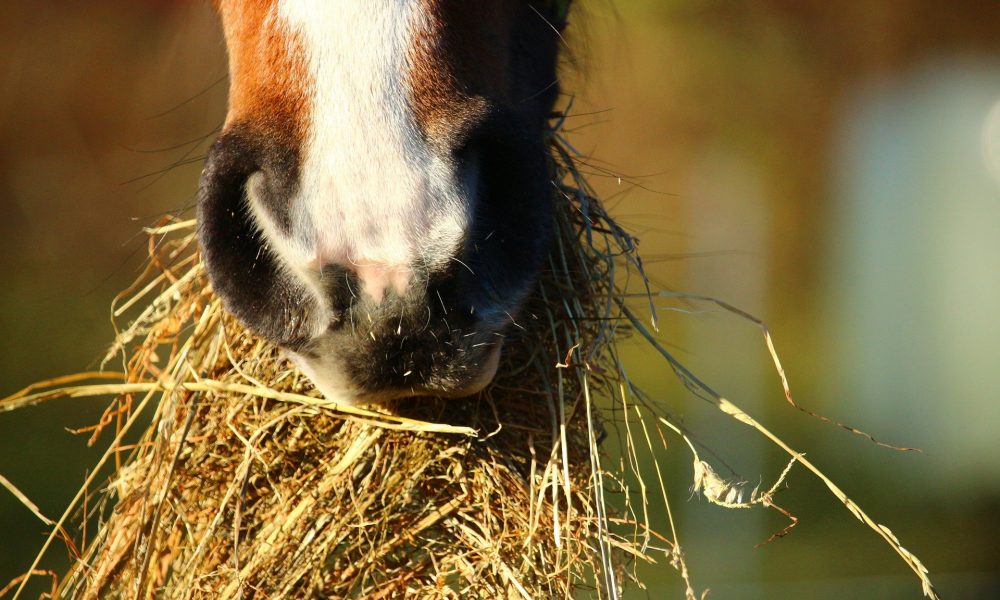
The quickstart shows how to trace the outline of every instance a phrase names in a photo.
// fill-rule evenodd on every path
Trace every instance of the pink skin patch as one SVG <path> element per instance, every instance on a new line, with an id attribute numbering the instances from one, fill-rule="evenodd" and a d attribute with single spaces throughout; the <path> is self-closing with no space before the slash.
<path id="1" fill-rule="evenodd" d="M 315 273 L 320 273 L 325 266 L 336 264 L 347 267 L 355 272 L 361 284 L 361 292 L 374 300 L 376 304 L 381 303 L 387 289 L 391 288 L 397 295 L 403 296 L 408 288 L 412 273 L 410 267 L 405 264 L 390 264 L 375 260 L 359 260 L 353 259 L 339 260 L 334 257 L 332 252 L 317 249 L 312 258 L 304 265 L 306 270 Z"/>
<path id="2" fill-rule="evenodd" d="M 397 295 L 402 296 L 408 287 L 411 275 L 409 267 L 405 265 L 387 265 L 376 263 L 355 265 L 355 271 L 362 284 L 362 292 L 369 296 L 377 303 L 381 303 L 386 289 L 391 287 Z"/>

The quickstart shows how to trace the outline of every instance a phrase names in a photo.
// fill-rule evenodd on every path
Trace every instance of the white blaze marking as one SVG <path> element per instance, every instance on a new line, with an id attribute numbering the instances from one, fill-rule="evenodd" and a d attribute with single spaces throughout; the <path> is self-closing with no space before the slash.
<path id="1" fill-rule="evenodd" d="M 323 265 L 336 264 L 354 269 L 362 280 L 365 293 L 378 300 L 389 286 L 400 293 L 409 283 L 412 267 L 418 262 L 441 267 L 455 251 L 469 220 L 468 193 L 462 189 L 450 158 L 435 156 L 421 137 L 410 104 L 407 58 L 415 33 L 427 27 L 416 2 L 406 0 L 278 0 L 277 17 L 298 34 L 307 54 L 306 63 L 310 76 L 309 127 L 301 150 L 300 187 L 290 206 L 292 237 L 284 236 L 262 210 L 254 209 L 264 234 L 288 268 L 310 284 L 323 303 L 318 274 Z M 254 185 L 247 185 L 253 208 Z"/>

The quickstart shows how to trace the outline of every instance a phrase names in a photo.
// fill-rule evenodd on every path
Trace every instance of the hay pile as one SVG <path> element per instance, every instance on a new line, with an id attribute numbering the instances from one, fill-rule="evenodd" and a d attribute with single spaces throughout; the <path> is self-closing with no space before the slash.
<path id="1" fill-rule="evenodd" d="M 606 216 L 600 204 L 570 182 L 557 185 L 558 239 L 538 292 L 513 327 L 495 383 L 475 398 L 463 400 L 418 399 L 398 402 L 382 412 L 328 404 L 274 347 L 251 334 L 221 308 L 198 259 L 193 221 L 172 221 L 150 231 L 150 267 L 113 306 L 114 317 L 130 320 L 118 335 L 111 355 L 122 359 L 125 383 L 97 387 L 120 393 L 102 423 L 115 428 L 116 439 L 107 458 L 119 461 L 101 504 L 102 524 L 58 589 L 60 598 L 297 598 L 310 597 L 564 598 L 579 588 L 594 589 L 599 597 L 616 597 L 625 556 L 640 554 L 632 541 L 608 531 L 597 443 L 604 435 L 587 387 L 604 387 L 617 371 L 606 349 L 615 337 L 609 323 L 616 256 L 635 252 L 632 240 Z M 118 444 L 144 418 L 148 424 L 126 456 Z"/>
<path id="2" fill-rule="evenodd" d="M 149 267 L 115 302 L 112 321 L 125 322 L 108 357 L 122 362 L 122 373 L 87 373 L 51 381 L 0 401 L 0 412 L 60 397 L 115 395 L 94 433 L 94 440 L 113 436 L 106 452 L 57 523 L 48 520 L 22 499 L 53 531 L 25 575 L 12 583 L 18 598 L 56 538 L 63 540 L 76 561 L 54 588 L 55 597 L 87 599 L 144 598 L 549 598 L 579 596 L 618 599 L 636 561 L 660 562 L 677 570 L 690 600 L 697 597 L 689 579 L 657 458 L 674 432 L 687 442 L 694 459 L 694 489 L 709 501 L 729 508 L 776 507 L 773 497 L 793 463 L 801 464 L 818 475 L 853 513 L 885 539 L 921 578 L 927 596 L 936 597 L 922 564 L 801 455 L 691 374 L 661 346 L 626 301 L 630 275 L 645 284 L 634 240 L 610 219 L 574 166 L 574 152 L 558 134 L 558 122 L 551 135 L 557 220 L 556 242 L 537 291 L 508 337 L 496 381 L 477 397 L 461 400 L 422 399 L 399 402 L 378 412 L 327 403 L 273 346 L 255 337 L 227 314 L 211 291 L 198 257 L 193 221 L 169 221 L 149 231 Z M 644 335 L 691 390 L 742 423 L 755 428 L 789 453 L 793 460 L 768 491 L 747 490 L 720 477 L 661 406 L 648 402 L 630 383 L 613 345 L 625 323 Z M 599 445 L 606 434 L 597 399 L 613 407 L 622 455 L 609 470 Z M 672 531 L 657 533 L 648 527 L 651 513 L 666 513 Z M 608 491 L 617 493 L 617 512 L 604 503 Z M 654 472 L 643 472 L 641 452 L 652 458 Z M 65 531 L 74 519 L 84 530 L 73 537 Z M 123 379 L 113 383 L 80 383 L 93 377 Z M 100 522 L 96 534 L 85 529 L 94 514 Z"/>

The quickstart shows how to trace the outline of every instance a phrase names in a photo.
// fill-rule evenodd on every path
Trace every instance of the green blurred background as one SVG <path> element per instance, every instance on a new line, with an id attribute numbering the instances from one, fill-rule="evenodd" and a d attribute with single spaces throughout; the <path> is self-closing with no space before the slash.
<path id="1" fill-rule="evenodd" d="M 766 0 L 744 3 L 706 0 L 591 0 L 573 15 L 569 39 L 575 53 L 563 87 L 576 92 L 572 140 L 588 157 L 592 179 L 622 223 L 638 235 L 653 281 L 662 288 L 716 296 L 754 313 L 769 324 L 799 403 L 895 443 L 923 448 L 923 454 L 894 452 L 798 413 L 785 404 L 758 329 L 711 307 L 662 303 L 660 336 L 687 365 L 823 467 L 846 491 L 925 562 L 945 598 L 1000 598 L 1000 206 L 1000 5 L 996 1 Z M 0 370 L 3 395 L 39 379 L 95 366 L 111 337 L 108 303 L 135 275 L 145 250 L 138 230 L 168 212 L 191 207 L 202 155 L 225 114 L 225 52 L 207 1 L 5 0 L 0 6 L 0 260 Z M 920 588 L 904 564 L 803 470 L 796 469 L 778 500 L 801 520 L 785 539 L 754 548 L 786 523 L 776 512 L 719 510 L 690 495 L 691 463 L 683 446 L 673 442 L 662 456 L 695 586 L 716 598 L 918 598 Z M 56 519 L 99 454 L 66 429 L 96 423 L 104 401 L 62 401 L 0 417 L 0 472 Z M 625 352 L 631 376 L 749 481 L 774 478 L 785 459 L 757 437 L 686 394 L 647 347 L 631 342 Z M 0 489 L 0 587 L 27 568 L 47 529 L 9 494 Z M 683 597 L 676 571 L 663 564 L 639 570 L 649 590 L 632 589 L 628 597 Z M 56 547 L 45 564 L 60 569 L 67 553 Z"/>

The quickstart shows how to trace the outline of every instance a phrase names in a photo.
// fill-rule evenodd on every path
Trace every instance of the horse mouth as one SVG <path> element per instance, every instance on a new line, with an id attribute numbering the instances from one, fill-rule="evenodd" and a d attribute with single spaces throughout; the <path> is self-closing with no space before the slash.
<path id="1" fill-rule="evenodd" d="M 429 396 L 439 396 L 449 398 L 461 398 L 471 396 L 485 389 L 493 380 L 497 372 L 500 360 L 502 343 L 497 343 L 482 362 L 480 373 L 462 386 L 449 390 L 424 389 L 420 395 Z"/>
<path id="2" fill-rule="evenodd" d="M 483 351 L 463 353 L 464 358 L 427 372 L 416 369 L 389 368 L 392 377 L 379 377 L 387 371 L 387 366 L 369 358 L 362 364 L 345 364 L 343 355 L 312 351 L 287 351 L 288 356 L 299 369 L 309 379 L 328 401 L 339 404 L 358 406 L 363 405 L 379 405 L 401 399 L 422 397 L 463 398 L 475 395 L 487 387 L 493 380 L 498 370 L 502 351 L 502 340 L 498 339 Z"/>

